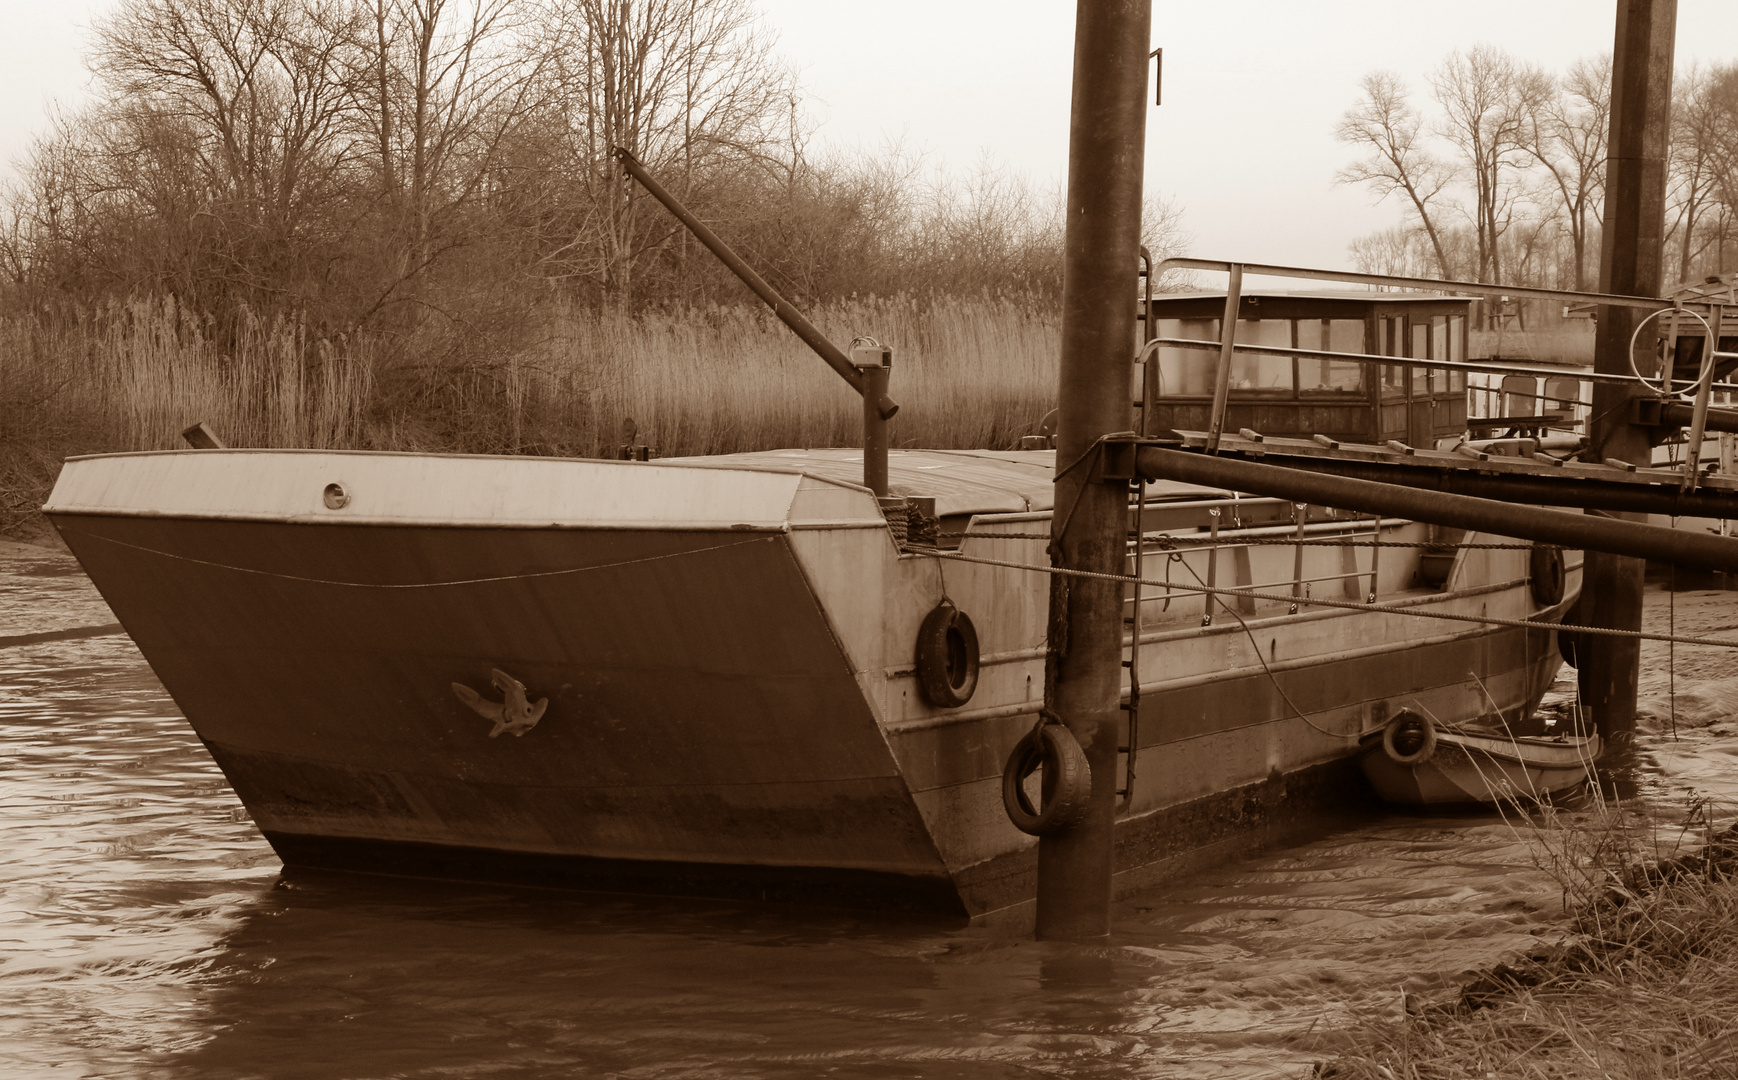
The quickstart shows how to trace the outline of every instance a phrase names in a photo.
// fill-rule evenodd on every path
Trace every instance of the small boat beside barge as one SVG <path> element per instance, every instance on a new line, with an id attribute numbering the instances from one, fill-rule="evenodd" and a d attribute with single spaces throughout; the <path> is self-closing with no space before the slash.
<path id="1" fill-rule="evenodd" d="M 1497 730 L 1442 726 L 1407 710 L 1361 740 L 1359 760 L 1365 776 L 1385 802 L 1421 806 L 1537 802 L 1575 790 L 1588 780 L 1603 749 L 1598 734 L 1520 736 Z"/>

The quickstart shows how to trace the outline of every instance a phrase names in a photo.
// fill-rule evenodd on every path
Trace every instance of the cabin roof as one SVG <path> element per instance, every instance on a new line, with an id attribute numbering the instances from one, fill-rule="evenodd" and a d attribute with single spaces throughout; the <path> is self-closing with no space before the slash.
<path id="1" fill-rule="evenodd" d="M 889 493 L 902 496 L 934 496 L 938 515 L 1040 511 L 1052 509 L 1055 451 L 931 450 L 894 450 L 889 452 Z M 788 449 L 702 457 L 658 459 L 663 464 L 681 463 L 720 468 L 757 468 L 794 471 L 826 481 L 862 485 L 862 449 L 832 448 L 828 449 Z M 1148 485 L 1148 498 L 1155 500 L 1229 495 L 1217 489 L 1170 482 L 1155 482 Z"/>

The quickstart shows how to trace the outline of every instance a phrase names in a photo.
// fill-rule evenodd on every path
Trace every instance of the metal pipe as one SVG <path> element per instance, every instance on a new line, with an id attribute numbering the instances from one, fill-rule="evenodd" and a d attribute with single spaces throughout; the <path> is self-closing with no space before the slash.
<path id="1" fill-rule="evenodd" d="M 1292 589 L 1293 600 L 1288 613 L 1296 614 L 1304 594 L 1303 563 L 1304 559 L 1304 546 L 1299 543 L 1294 545 L 1294 561 Z M 1297 520 L 1296 538 L 1300 540 L 1304 537 L 1308 516 L 1308 503 L 1294 503 L 1294 510 Z"/>
<path id="2" fill-rule="evenodd" d="M 862 376 L 842 351 L 829 340 L 714 233 L 654 179 L 628 149 L 617 146 L 615 155 L 626 171 L 688 228 L 690 232 L 771 308 L 775 315 L 860 394 L 866 393 Z M 900 407 L 888 397 L 884 387 L 881 396 L 872 399 L 881 419 L 891 419 Z"/>
<path id="3" fill-rule="evenodd" d="M 1551 378 L 1573 378 L 1578 380 L 1628 386 L 1642 386 L 1642 381 L 1634 375 L 1614 375 L 1596 374 L 1589 368 L 1551 365 L 1533 365 L 1503 362 L 1457 361 L 1402 357 L 1409 366 L 1431 369 L 1486 374 L 1520 374 Z M 1272 345 L 1233 344 L 1233 352 L 1349 362 L 1369 366 L 1392 364 L 1397 358 L 1378 355 Z M 1205 351 L 1222 349 L 1222 343 L 1201 339 L 1158 338 L 1158 344 L 1165 347 Z"/>
<path id="4" fill-rule="evenodd" d="M 1724 409 L 1708 406 L 1704 420 L 1705 431 L 1722 432 L 1738 432 L 1738 410 Z M 1660 418 L 1663 423 L 1674 426 L 1691 426 L 1695 418 L 1695 407 L 1689 404 L 1668 402 L 1660 406 Z"/>
<path id="5" fill-rule="evenodd" d="M 1288 468 L 1424 490 L 1527 504 L 1571 507 L 1604 512 L 1649 514 L 1738 520 L 1738 494 L 1719 494 L 1704 488 L 1694 493 L 1663 484 L 1623 483 L 1563 475 L 1502 474 L 1465 469 L 1443 469 L 1336 458 L 1295 456 L 1281 459 Z M 1269 452 L 1269 460 L 1280 460 Z"/>
<path id="6" fill-rule="evenodd" d="M 1704 340 L 1703 368 L 1693 408 L 1686 449 L 1686 486 L 1694 488 L 1698 478 L 1697 473 L 1710 406 L 1715 360 L 1714 355 L 1721 332 L 1723 306 L 1718 306 L 1711 314 L 1711 332 Z M 1667 355 L 1675 357 L 1675 349 Z"/>
<path id="7" fill-rule="evenodd" d="M 1231 360 L 1234 354 L 1235 330 L 1239 313 L 1242 276 L 1242 266 L 1232 263 L 1229 268 L 1230 275 L 1225 301 L 1224 314 L 1222 319 L 1219 362 L 1215 376 L 1214 393 L 1206 449 L 1209 454 L 1217 454 L 1227 408 Z"/>
<path id="8" fill-rule="evenodd" d="M 1711 570 L 1738 571 L 1738 539 L 1608 518 L 1417 489 L 1228 458 L 1143 446 L 1137 454 L 1138 473 L 1149 478 L 1218 486 L 1365 513 L 1373 513 L 1581 550 L 1608 552 L 1637 559 L 1652 559 Z"/>
<path id="9" fill-rule="evenodd" d="M 1574 301 L 1654 311 L 1673 306 L 1671 301 L 1649 297 L 1541 289 L 1527 287 L 1388 275 L 1382 275 L 1252 263 L 1234 263 L 1185 257 L 1172 257 L 1161 262 L 1158 269 L 1160 274 L 1173 269 L 1193 269 L 1224 272 L 1237 265 L 1248 274 L 1367 284 L 1494 297 L 1512 297 L 1541 299 L 1555 302 Z M 1685 303 L 1684 307 L 1699 307 L 1693 303 Z"/>
<path id="10" fill-rule="evenodd" d="M 888 421 L 880 412 L 875 403 L 886 398 L 891 366 L 884 364 L 862 365 L 858 370 L 863 378 L 864 482 L 879 498 L 889 496 L 888 458 L 889 444 Z"/>
<path id="11" fill-rule="evenodd" d="M 1077 0 L 1067 194 L 1057 462 L 1052 527 L 1054 560 L 1059 567 L 1122 575 L 1129 532 L 1127 481 L 1108 483 L 1094 476 L 1100 436 L 1129 429 L 1134 310 L 1128 274 L 1136 261 L 1140 233 L 1151 0 Z M 1099 940 L 1109 935 L 1120 728 L 1123 585 L 1119 581 L 1057 578 L 1050 598 L 1050 646 L 1045 699 L 1083 748 L 1092 775 L 1085 818 L 1066 830 L 1039 838 L 1035 932 L 1040 939 Z"/>

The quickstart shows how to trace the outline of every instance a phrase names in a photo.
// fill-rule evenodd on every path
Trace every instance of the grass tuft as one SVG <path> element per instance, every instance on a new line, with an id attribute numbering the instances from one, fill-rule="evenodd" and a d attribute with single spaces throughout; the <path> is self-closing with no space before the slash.
<path id="1" fill-rule="evenodd" d="M 1372 1022 L 1345 1035 L 1337 1058 L 1319 1067 L 1317 1075 L 1355 1080 L 1432 1080 L 1451 1077 L 1589 1077 L 1642 1078 L 1738 1076 L 1738 830 L 1714 831 L 1707 804 L 1697 804 L 1675 830 L 1655 829 L 1617 806 L 1598 805 L 1575 822 L 1560 820 L 1549 810 L 1535 822 L 1541 863 L 1563 887 L 1569 926 L 1564 941 L 1512 963 L 1500 964 L 1463 987 L 1456 997 L 1417 1008 L 1404 1020 Z"/>

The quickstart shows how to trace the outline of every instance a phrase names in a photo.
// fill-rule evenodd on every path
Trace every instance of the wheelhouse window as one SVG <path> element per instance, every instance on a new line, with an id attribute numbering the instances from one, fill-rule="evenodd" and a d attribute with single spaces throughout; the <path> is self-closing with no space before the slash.
<path id="1" fill-rule="evenodd" d="M 1158 351 L 1159 373 L 1158 394 L 1162 396 L 1211 396 L 1218 355 L 1215 350 L 1161 347 Z M 1190 340 L 1219 341 L 1219 319 L 1160 319 L 1157 323 L 1159 337 Z"/>
<path id="2" fill-rule="evenodd" d="M 1528 416 L 1535 415 L 1537 382 L 1532 376 L 1511 375 L 1503 378 L 1501 383 L 1503 416 Z"/>
<path id="3" fill-rule="evenodd" d="M 1383 355 L 1401 357 L 1406 355 L 1404 344 L 1404 319 L 1397 316 L 1381 320 L 1382 330 L 1380 348 Z M 1398 365 L 1385 365 L 1382 369 L 1382 392 L 1384 396 L 1399 396 L 1405 393 L 1404 368 Z"/>
<path id="4" fill-rule="evenodd" d="M 1448 317 L 1447 348 L 1446 359 L 1456 362 L 1464 362 L 1466 358 L 1465 351 L 1465 320 L 1463 316 L 1452 315 Z M 1448 381 L 1450 392 L 1464 394 L 1467 388 L 1467 374 L 1463 371 L 1450 371 Z"/>
<path id="5" fill-rule="evenodd" d="M 1298 361 L 1298 386 L 1301 393 L 1308 395 L 1331 393 L 1361 393 L 1364 389 L 1363 365 L 1353 362 L 1300 357 Z M 1361 319 L 1298 320 L 1298 348 L 1347 353 L 1365 353 L 1364 333 L 1365 325 Z"/>
<path id="6" fill-rule="evenodd" d="M 1573 418 L 1576 414 L 1576 408 L 1580 403 L 1579 397 L 1581 385 L 1580 380 L 1566 379 L 1548 379 L 1545 384 L 1545 392 L 1542 412 L 1560 414 Z"/>
<path id="7" fill-rule="evenodd" d="M 1293 387 L 1292 357 L 1255 354 L 1237 352 L 1231 358 L 1230 385 L 1233 390 L 1275 391 L 1289 394 Z M 1288 348 L 1292 346 L 1292 321 L 1288 319 L 1268 319 L 1264 320 L 1237 320 L 1236 343 L 1250 345 L 1268 345 Z"/>

